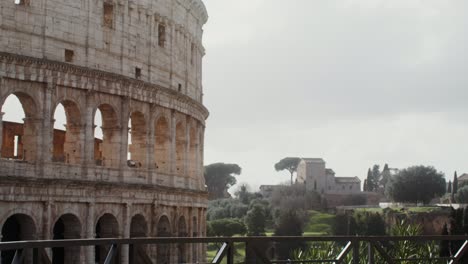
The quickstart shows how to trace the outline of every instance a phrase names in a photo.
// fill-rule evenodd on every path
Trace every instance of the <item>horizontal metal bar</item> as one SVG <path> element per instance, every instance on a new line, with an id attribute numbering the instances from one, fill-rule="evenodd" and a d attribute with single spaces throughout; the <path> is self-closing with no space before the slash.
<path id="1" fill-rule="evenodd" d="M 0 251 L 33 248 L 73 247 L 79 246 L 110 245 L 114 244 L 118 245 L 133 244 L 137 245 L 154 244 L 182 244 L 197 243 L 201 244 L 214 243 L 239 243 L 254 242 L 258 243 L 277 242 L 372 242 L 403 241 L 439 241 L 443 240 L 448 241 L 468 241 L 468 236 L 458 236 L 413 236 L 409 237 L 395 236 L 367 236 L 363 237 L 355 236 L 343 236 L 303 237 L 226 237 L 204 238 L 197 237 L 191 238 L 184 237 L 182 238 L 173 238 L 169 237 L 165 238 L 135 238 L 115 239 L 111 238 L 105 239 L 83 239 L 32 241 L 26 241 L 4 242 L 0 243 Z"/>

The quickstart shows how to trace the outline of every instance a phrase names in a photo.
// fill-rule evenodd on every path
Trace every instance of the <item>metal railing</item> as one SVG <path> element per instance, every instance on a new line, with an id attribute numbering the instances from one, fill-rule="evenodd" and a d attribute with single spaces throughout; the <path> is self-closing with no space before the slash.
<path id="1" fill-rule="evenodd" d="M 117 253 L 118 249 L 124 245 L 140 246 L 145 245 L 178 244 L 213 244 L 220 245 L 216 254 L 211 261 L 196 263 L 224 263 L 228 264 L 241 263 L 261 263 L 265 264 L 276 263 L 312 263 L 361 264 L 364 258 L 367 264 L 394 263 L 430 263 L 427 261 L 442 261 L 438 263 L 462 264 L 462 257 L 468 257 L 468 236 L 457 235 L 459 236 L 413 236 L 409 237 L 393 236 L 345 236 L 337 237 L 333 236 L 311 237 L 239 237 L 223 238 L 219 237 L 213 238 L 143 238 L 121 239 L 83 239 L 36 241 L 0 242 L 0 251 L 15 251 L 12 264 L 24 264 L 23 251 L 32 249 L 32 264 L 45 264 L 52 263 L 45 249 L 50 248 L 64 248 L 98 246 L 106 246 L 110 248 L 103 264 L 111 264 Z M 342 250 L 335 256 L 329 259 L 321 259 L 279 260 L 268 257 L 265 248 L 276 243 L 304 243 L 325 243 L 323 242 L 342 244 Z M 398 258 L 390 255 L 388 247 L 393 243 L 404 242 L 423 244 L 436 241 L 445 241 L 449 243 L 457 243 L 461 245 L 453 255 L 444 257 L 434 256 L 412 256 L 408 258 Z M 245 244 L 245 260 L 238 262 L 234 262 L 237 244 Z M 366 254 L 362 254 L 364 246 Z M 377 255 L 380 262 L 377 262 Z M 299 256 L 303 253 L 299 252 Z"/>

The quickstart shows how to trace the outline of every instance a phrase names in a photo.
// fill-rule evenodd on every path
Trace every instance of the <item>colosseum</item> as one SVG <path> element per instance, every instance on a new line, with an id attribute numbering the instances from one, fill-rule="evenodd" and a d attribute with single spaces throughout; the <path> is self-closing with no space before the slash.
<path id="1" fill-rule="evenodd" d="M 205 236 L 207 195 L 203 174 L 203 154 L 205 122 L 209 113 L 203 105 L 202 76 L 202 59 L 205 52 L 202 44 L 203 26 L 207 21 L 207 11 L 201 0 L 0 0 L 0 104 L 2 108 L 0 123 L 8 110 L 3 107 L 6 100 L 13 97 L 19 99 L 25 117 L 19 122 L 3 121 L 0 126 L 1 148 L 0 173 L 0 211 L 1 241 L 69 239 L 76 238 L 109 238 L 187 236 Z M 149 245 L 140 247 L 120 246 L 114 263 L 180 263 L 197 262 L 205 256 L 203 245 Z M 103 263 L 106 256 L 106 247 L 55 248 L 44 252 L 52 263 Z M 59 105 L 65 111 L 66 121 L 65 129 L 56 129 L 54 117 Z M 1 263 L 11 263 L 13 252 L 1 252 Z M 24 263 L 31 263 L 32 252 L 25 252 Z M 95 120 L 98 112 L 102 123 L 98 125 Z"/>

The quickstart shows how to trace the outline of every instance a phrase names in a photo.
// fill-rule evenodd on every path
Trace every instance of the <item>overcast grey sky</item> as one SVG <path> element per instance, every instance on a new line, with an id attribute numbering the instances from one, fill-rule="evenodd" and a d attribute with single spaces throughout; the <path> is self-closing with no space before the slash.
<path id="1" fill-rule="evenodd" d="M 285 156 L 321 157 L 341 176 L 358 176 L 363 179 L 371 165 L 389 163 L 390 167 L 401 168 L 412 165 L 432 165 L 452 179 L 453 171 L 468 172 L 468 56 L 466 50 L 468 43 L 468 1 L 460 0 L 244 0 L 204 0 L 210 17 L 205 29 L 204 42 L 207 52 L 204 62 L 204 102 L 212 114 L 207 122 L 205 163 L 222 162 L 237 163 L 244 169 L 238 180 L 256 187 L 261 184 L 273 184 L 289 180 L 287 174 L 274 172 L 273 164 Z"/>

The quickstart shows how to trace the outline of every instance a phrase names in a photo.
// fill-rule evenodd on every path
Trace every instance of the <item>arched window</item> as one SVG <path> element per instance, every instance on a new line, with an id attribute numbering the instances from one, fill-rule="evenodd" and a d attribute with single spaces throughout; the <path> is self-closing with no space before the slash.
<path id="1" fill-rule="evenodd" d="M 40 117 L 39 109 L 37 108 L 34 100 L 29 95 L 20 92 L 8 96 L 2 106 L 2 112 L 5 113 L 2 119 L 2 134 L 1 157 L 7 159 L 12 159 L 23 160 L 31 162 L 35 161 L 38 155 L 37 150 L 38 133 L 41 123 L 37 121 Z"/>
<path id="2" fill-rule="evenodd" d="M 128 160 L 129 158 L 128 164 L 130 167 L 145 168 L 147 165 L 147 134 L 146 123 L 144 115 L 140 112 L 132 112 L 129 122 L 129 133 Z"/>
<path id="3" fill-rule="evenodd" d="M 198 156 L 198 152 L 199 144 L 197 134 L 195 127 L 192 127 L 191 126 L 189 135 L 190 135 L 189 159 L 188 161 L 189 167 L 189 173 L 188 171 L 189 176 L 194 178 L 199 175 L 197 175 Z"/>
<path id="4" fill-rule="evenodd" d="M 103 104 L 98 107 L 95 114 L 94 123 L 95 129 L 94 133 L 95 137 L 95 148 L 94 152 L 96 165 L 117 168 L 120 164 L 120 132 L 118 119 L 115 110 L 109 104 Z"/>
<path id="5" fill-rule="evenodd" d="M 179 122 L 176 127 L 176 173 L 179 175 L 184 175 L 185 173 L 184 168 L 185 170 L 186 150 L 186 134 L 185 125 L 181 122 Z"/>
<path id="6" fill-rule="evenodd" d="M 81 115 L 78 107 L 74 102 L 66 100 L 56 106 L 54 117 L 54 123 L 52 157 L 52 161 L 57 162 L 62 162 L 70 164 L 80 164 L 82 160 L 82 149 L 81 134 L 82 136 Z"/>
<path id="7" fill-rule="evenodd" d="M 155 147 L 154 145 L 155 167 L 158 172 L 167 173 L 171 172 L 170 171 L 170 134 L 169 123 L 165 117 L 160 117 L 155 124 Z"/>

